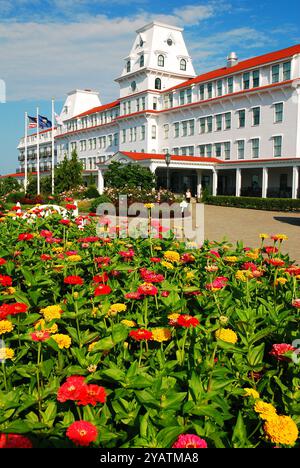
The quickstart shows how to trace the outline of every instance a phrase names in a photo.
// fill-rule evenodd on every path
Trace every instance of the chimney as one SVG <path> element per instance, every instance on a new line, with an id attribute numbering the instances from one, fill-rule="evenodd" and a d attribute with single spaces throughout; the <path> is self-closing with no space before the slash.
<path id="1" fill-rule="evenodd" d="M 227 60 L 227 67 L 230 68 L 238 64 L 238 58 L 235 52 L 232 52 L 228 55 Z"/>

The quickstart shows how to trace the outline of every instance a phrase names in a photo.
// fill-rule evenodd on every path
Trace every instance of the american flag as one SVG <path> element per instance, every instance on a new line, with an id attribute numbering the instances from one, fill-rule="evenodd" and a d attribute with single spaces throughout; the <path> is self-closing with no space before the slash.
<path id="1" fill-rule="evenodd" d="M 37 118 L 35 117 L 28 116 L 29 124 L 28 123 L 28 128 L 37 128 Z"/>

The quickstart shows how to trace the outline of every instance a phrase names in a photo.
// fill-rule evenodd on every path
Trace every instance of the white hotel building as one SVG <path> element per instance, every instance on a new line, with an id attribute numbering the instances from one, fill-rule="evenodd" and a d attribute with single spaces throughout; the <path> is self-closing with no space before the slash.
<path id="1" fill-rule="evenodd" d="M 55 130 L 55 145 L 56 163 L 75 149 L 85 168 L 85 174 L 93 174 L 96 178 L 100 193 L 104 189 L 103 174 L 111 161 L 134 162 L 147 167 L 157 174 L 159 186 L 166 186 L 166 173 L 165 152 L 172 155 L 170 169 L 170 184 L 173 191 L 181 193 L 189 186 L 196 195 L 205 185 L 214 194 L 225 195 L 299 198 L 300 136 L 300 45 L 239 62 L 234 52 L 229 55 L 222 68 L 197 76 L 183 38 L 182 29 L 155 21 L 138 30 L 132 49 L 125 59 L 121 76 L 115 80 L 120 85 L 120 97 L 113 102 L 102 106 L 98 93 L 90 90 L 76 90 L 69 93 L 61 113 L 64 124 Z M 40 134 L 40 170 L 46 174 L 51 167 L 51 129 Z M 36 136 L 31 134 L 28 138 L 28 160 L 29 170 L 36 171 Z M 24 137 L 18 146 L 20 165 L 16 176 L 24 178 Z"/>

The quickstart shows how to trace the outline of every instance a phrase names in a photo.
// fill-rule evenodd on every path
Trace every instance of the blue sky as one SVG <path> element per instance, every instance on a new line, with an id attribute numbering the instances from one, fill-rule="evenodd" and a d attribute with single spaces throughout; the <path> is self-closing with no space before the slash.
<path id="1" fill-rule="evenodd" d="M 14 172 L 17 165 L 17 141 L 24 131 L 24 111 L 35 114 L 36 105 L 40 105 L 41 113 L 50 116 L 51 96 L 56 98 L 56 109 L 58 113 L 67 92 L 75 88 L 91 88 L 99 90 L 102 103 L 118 98 L 118 89 L 113 80 L 119 75 L 123 65 L 123 58 L 128 54 L 135 36 L 135 29 L 155 19 L 184 27 L 186 43 L 193 60 L 196 72 L 201 73 L 224 65 L 227 54 L 233 50 L 243 59 L 300 43 L 300 2 L 295 0 L 288 1 L 246 0 L 176 0 L 172 2 L 151 0 L 0 0 L 0 78 L 6 82 L 6 103 L 0 103 L 0 173 Z"/>

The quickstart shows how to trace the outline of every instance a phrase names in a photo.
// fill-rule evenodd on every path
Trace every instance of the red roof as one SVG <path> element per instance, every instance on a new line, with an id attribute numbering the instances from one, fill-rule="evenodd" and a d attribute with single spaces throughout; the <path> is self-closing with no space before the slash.
<path id="1" fill-rule="evenodd" d="M 25 173 L 24 172 L 22 173 L 16 173 L 1 175 L 0 178 L 17 177 L 25 177 Z M 31 172 L 29 173 L 28 171 L 28 175 L 37 175 L 37 172 Z M 40 171 L 40 174 L 46 173 L 50 171 Z"/>
<path id="2" fill-rule="evenodd" d="M 168 91 L 179 88 L 186 87 L 195 83 L 203 82 L 211 80 L 236 73 L 247 69 L 251 69 L 262 65 L 270 63 L 275 62 L 282 59 L 286 59 L 296 54 L 300 53 L 300 44 L 299 44 L 274 52 L 251 58 L 240 62 L 236 65 L 232 67 L 225 67 L 200 75 L 195 78 L 186 81 L 169 89 Z"/>
<path id="3" fill-rule="evenodd" d="M 119 105 L 121 101 L 117 100 L 110 103 L 96 107 L 84 112 L 73 117 L 71 119 L 76 118 L 92 114 L 98 112 L 104 111 L 115 107 Z"/>
<path id="4" fill-rule="evenodd" d="M 157 160 L 165 160 L 165 154 L 143 153 L 128 152 L 120 151 L 120 153 L 134 160 L 139 161 L 152 159 Z M 220 163 L 221 161 L 220 160 L 216 158 L 212 158 L 193 156 L 192 156 L 171 155 L 173 161 L 178 161 L 197 162 L 216 163 Z"/>

